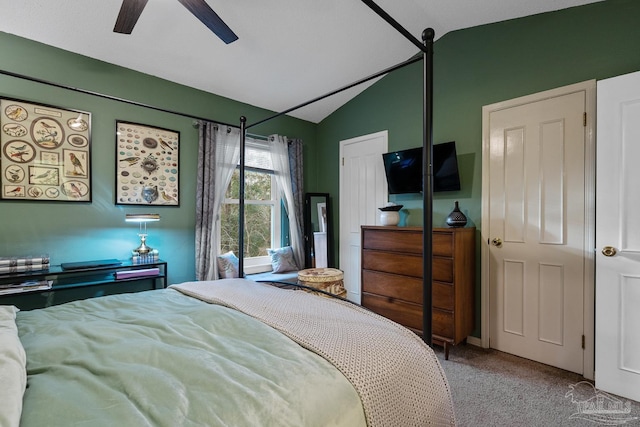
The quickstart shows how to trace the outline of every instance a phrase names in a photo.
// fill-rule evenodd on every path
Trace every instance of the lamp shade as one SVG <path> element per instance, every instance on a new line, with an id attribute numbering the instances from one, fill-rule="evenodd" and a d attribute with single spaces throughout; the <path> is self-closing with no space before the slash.
<path id="1" fill-rule="evenodd" d="M 150 214 L 144 213 L 146 214 L 126 214 L 125 221 L 128 222 L 142 223 L 159 221 L 160 219 L 160 215 L 158 214 Z"/>

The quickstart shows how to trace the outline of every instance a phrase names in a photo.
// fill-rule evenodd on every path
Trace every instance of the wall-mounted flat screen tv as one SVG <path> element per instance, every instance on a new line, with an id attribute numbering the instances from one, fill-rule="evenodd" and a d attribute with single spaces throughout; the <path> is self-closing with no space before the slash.
<path id="1" fill-rule="evenodd" d="M 389 194 L 395 194 L 418 193 L 422 192 L 422 146 L 383 154 L 383 160 L 388 186 Z M 434 145 L 432 162 L 433 168 L 433 180 L 434 192 L 451 191 L 460 190 L 460 185 L 455 142 L 452 141 Z"/>

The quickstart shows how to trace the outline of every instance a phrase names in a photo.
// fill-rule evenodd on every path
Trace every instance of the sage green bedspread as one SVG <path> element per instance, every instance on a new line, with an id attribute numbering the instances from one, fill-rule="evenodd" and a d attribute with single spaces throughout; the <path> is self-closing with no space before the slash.
<path id="1" fill-rule="evenodd" d="M 18 332 L 27 355 L 27 384 L 21 421 L 22 427 L 68 426 L 366 426 L 361 402 L 354 388 L 341 373 L 323 358 L 303 348 L 279 332 L 248 316 L 223 306 L 208 304 L 170 289 L 118 295 L 82 301 L 17 314 Z"/>

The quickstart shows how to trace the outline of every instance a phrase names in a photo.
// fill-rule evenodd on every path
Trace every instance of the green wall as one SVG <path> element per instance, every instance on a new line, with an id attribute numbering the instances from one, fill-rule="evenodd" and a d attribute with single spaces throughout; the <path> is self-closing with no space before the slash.
<path id="1" fill-rule="evenodd" d="M 68 203 L 0 201 L 0 256 L 15 256 L 49 253 L 52 263 L 111 258 L 126 259 L 139 241 L 135 225 L 124 223 L 125 213 L 152 212 L 161 214 L 161 222 L 149 224 L 148 244 L 159 250 L 161 258 L 168 261 L 169 284 L 195 279 L 195 194 L 197 166 L 198 132 L 191 118 L 77 92 L 6 75 L 10 72 L 57 84 L 81 89 L 193 116 L 210 118 L 225 123 L 237 124 L 242 114 L 252 123 L 269 116 L 272 112 L 123 68 L 0 32 L 1 70 L 6 72 L 0 76 L 0 96 L 84 111 L 92 113 L 92 203 Z M 114 202 L 115 180 L 115 119 L 172 129 L 180 132 L 180 207 L 115 206 Z M 303 139 L 306 157 L 315 143 L 315 124 L 285 116 L 251 129 L 252 133 L 265 135 L 276 133 Z M 314 183 L 315 165 L 305 167 L 305 181 Z"/>
<path id="2" fill-rule="evenodd" d="M 482 161 L 482 106 L 590 79 L 601 79 L 640 70 L 640 3 L 636 0 L 608 0 L 589 5 L 437 35 L 434 50 L 434 143 L 456 140 L 462 182 L 462 191 L 434 194 L 434 226 L 442 226 L 456 199 L 472 225 L 477 226 L 476 330 L 473 335 L 480 336 L 480 249 Z M 338 168 L 339 141 L 358 136 L 388 129 L 390 150 L 420 146 L 422 142 L 422 63 L 420 62 L 390 74 L 318 124 L 318 156 L 329 170 Z M 391 200 L 404 204 L 409 209 L 408 225 L 422 225 L 422 198 L 414 196 L 391 196 Z M 326 179 L 317 190 L 332 193 L 334 201 L 334 218 L 339 219 L 338 174 L 325 174 Z"/>

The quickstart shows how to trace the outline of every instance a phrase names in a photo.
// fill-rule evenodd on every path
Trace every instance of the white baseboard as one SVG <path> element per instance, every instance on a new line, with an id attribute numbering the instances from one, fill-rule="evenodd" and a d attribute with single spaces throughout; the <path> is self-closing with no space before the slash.
<path id="1" fill-rule="evenodd" d="M 472 336 L 468 336 L 467 339 L 467 343 L 473 345 L 480 347 L 482 347 L 482 342 L 481 338 L 474 337 Z"/>

